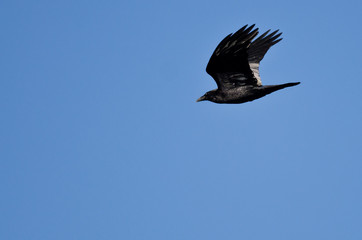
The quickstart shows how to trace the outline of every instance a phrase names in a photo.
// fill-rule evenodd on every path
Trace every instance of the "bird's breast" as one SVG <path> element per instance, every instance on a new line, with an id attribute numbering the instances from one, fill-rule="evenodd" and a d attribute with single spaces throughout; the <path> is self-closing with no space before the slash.
<path id="1" fill-rule="evenodd" d="M 216 103 L 242 103 L 254 100 L 260 97 L 260 93 L 259 93 L 257 88 L 248 86 L 242 86 L 237 88 L 229 89 L 225 90 L 219 93 L 216 98 Z"/>

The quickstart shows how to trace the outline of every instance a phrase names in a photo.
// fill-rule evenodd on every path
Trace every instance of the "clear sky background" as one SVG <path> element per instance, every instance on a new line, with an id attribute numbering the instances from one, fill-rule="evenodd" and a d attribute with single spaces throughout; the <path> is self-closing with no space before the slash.
<path id="1" fill-rule="evenodd" d="M 331 1 L 265 1 L 198 1 L 194 0 L 172 1 L 12 1 L 0 1 L 0 106 L 1 110 L 0 127 L 0 240 L 24 239 L 29 240 L 47 239 L 198 240 L 244 239 L 249 240 L 321 240 L 362 240 L 362 62 L 362 4 L 361 0 Z M 244 25 L 256 23 L 261 31 L 280 29 L 283 33 L 283 40 L 271 48 L 261 64 L 261 75 L 264 85 L 301 81 L 301 85 L 279 91 L 253 102 L 239 105 L 220 105 L 208 102 L 195 103 L 195 99 L 217 86 L 204 70 L 209 58 L 220 40 Z"/>

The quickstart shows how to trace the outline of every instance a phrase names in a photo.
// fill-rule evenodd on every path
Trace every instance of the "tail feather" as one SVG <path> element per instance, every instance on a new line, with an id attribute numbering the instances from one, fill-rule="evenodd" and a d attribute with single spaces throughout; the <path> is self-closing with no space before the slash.
<path id="1" fill-rule="evenodd" d="M 269 94 L 275 91 L 283 89 L 283 88 L 295 86 L 301 83 L 299 82 L 291 82 L 293 83 L 288 83 L 277 85 L 269 85 L 263 86 L 265 91 L 266 91 L 266 94 Z"/>
<path id="2" fill-rule="evenodd" d="M 294 82 L 290 83 L 282 84 L 282 86 L 287 87 L 295 86 L 300 84 L 300 82 Z"/>

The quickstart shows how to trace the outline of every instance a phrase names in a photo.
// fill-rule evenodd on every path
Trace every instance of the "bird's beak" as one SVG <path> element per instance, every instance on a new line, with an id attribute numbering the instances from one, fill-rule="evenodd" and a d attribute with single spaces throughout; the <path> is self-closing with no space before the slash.
<path id="1" fill-rule="evenodd" d="M 198 102 L 206 100 L 205 96 L 203 96 L 199 98 L 195 101 Z"/>

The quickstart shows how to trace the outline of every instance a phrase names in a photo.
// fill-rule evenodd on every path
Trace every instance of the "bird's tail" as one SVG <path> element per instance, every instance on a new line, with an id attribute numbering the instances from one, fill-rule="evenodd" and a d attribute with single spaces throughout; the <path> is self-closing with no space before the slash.
<path id="1" fill-rule="evenodd" d="M 301 83 L 299 82 L 295 82 L 291 83 L 287 83 L 278 85 L 266 85 L 265 84 L 264 89 L 266 93 L 267 94 L 271 93 L 275 91 L 283 89 L 283 88 L 295 86 Z"/>

